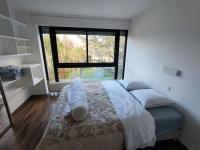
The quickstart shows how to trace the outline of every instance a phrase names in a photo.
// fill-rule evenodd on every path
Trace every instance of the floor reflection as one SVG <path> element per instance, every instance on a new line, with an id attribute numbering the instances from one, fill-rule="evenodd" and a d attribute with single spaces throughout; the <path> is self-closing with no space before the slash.
<path id="1" fill-rule="evenodd" d="M 0 104 L 0 135 L 9 125 L 9 121 L 8 116 L 6 111 L 5 106 L 4 104 Z"/>

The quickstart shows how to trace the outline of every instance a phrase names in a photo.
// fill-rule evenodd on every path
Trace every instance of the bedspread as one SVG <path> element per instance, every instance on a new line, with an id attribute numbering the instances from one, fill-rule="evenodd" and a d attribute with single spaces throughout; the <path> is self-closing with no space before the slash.
<path id="1" fill-rule="evenodd" d="M 59 97 L 53 113 L 50 120 L 47 128 L 44 135 L 37 148 L 37 150 L 103 150 L 121 150 L 123 146 L 123 126 L 117 115 L 113 106 L 106 91 L 100 82 L 94 82 L 90 83 L 85 83 L 85 87 L 86 89 L 89 108 L 89 113 L 85 120 L 81 122 L 74 121 L 72 117 L 66 117 L 68 104 L 67 97 L 66 93 L 68 88 L 67 86 L 63 88 Z"/>
<path id="2" fill-rule="evenodd" d="M 104 81 L 102 83 L 108 94 L 111 101 L 112 102 L 117 114 L 121 121 L 123 125 L 124 132 L 124 136 L 126 147 L 127 150 L 135 150 L 138 148 L 144 148 L 150 146 L 154 146 L 156 140 L 155 131 L 155 123 L 153 118 L 149 112 L 127 91 L 120 85 L 115 81 Z"/>

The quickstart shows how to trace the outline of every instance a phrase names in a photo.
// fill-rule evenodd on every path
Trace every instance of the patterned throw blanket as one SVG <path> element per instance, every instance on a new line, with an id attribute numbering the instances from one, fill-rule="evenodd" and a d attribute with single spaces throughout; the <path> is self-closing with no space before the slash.
<path id="1" fill-rule="evenodd" d="M 123 146 L 123 127 L 118 117 L 106 91 L 100 82 L 95 82 L 93 83 L 85 83 L 85 87 L 86 89 L 89 108 L 89 112 L 87 117 L 84 121 L 80 122 L 74 121 L 72 117 L 66 117 L 67 112 L 66 108 L 68 104 L 67 98 L 67 94 L 68 86 L 64 87 L 60 95 L 54 112 L 51 117 L 50 121 L 46 130 L 44 136 L 41 141 L 36 150 L 103 150 L 121 150 Z"/>

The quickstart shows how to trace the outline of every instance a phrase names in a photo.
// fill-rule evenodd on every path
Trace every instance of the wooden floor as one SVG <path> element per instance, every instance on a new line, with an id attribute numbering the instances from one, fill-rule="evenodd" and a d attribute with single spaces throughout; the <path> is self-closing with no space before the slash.
<path id="1" fill-rule="evenodd" d="M 0 105 L 0 133 L 2 133 L 9 125 L 9 121 L 7 113 L 5 107 L 4 103 L 3 105 Z"/>
<path id="2" fill-rule="evenodd" d="M 1 137 L 0 142 L 0 150 L 32 150 L 36 147 L 42 136 L 46 126 L 47 125 L 50 114 L 57 99 L 57 97 L 39 96 L 34 96 L 29 99 L 13 116 L 14 123 L 14 127 L 10 129 Z"/>
<path id="3" fill-rule="evenodd" d="M 0 142 L 0 150 L 34 150 L 41 138 L 48 122 L 49 117 L 52 111 L 54 106 L 57 99 L 57 97 L 49 96 L 34 96 L 29 99 L 17 112 L 13 114 L 13 117 L 15 125 L 14 127 L 10 129 L 1 137 Z M 172 141 L 157 142 L 155 148 L 147 148 L 144 150 L 187 150 L 178 142 L 177 142 L 170 140 Z"/>

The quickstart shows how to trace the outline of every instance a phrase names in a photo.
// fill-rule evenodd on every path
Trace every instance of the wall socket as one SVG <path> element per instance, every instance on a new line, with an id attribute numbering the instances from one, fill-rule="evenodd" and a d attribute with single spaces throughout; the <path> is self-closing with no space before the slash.
<path id="1" fill-rule="evenodd" d="M 173 87 L 168 87 L 168 91 L 171 92 L 172 88 Z"/>

